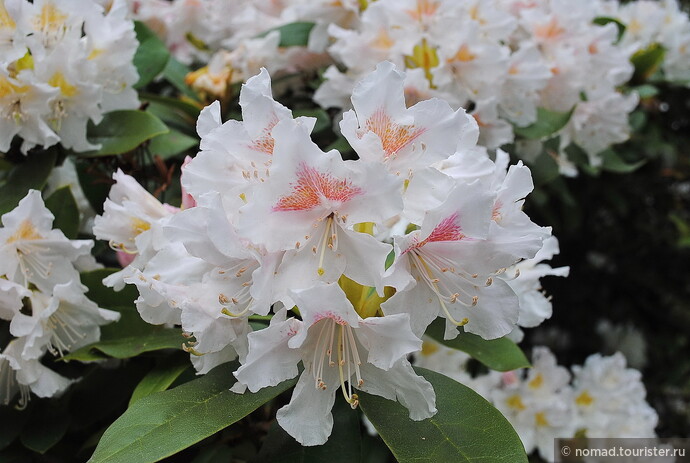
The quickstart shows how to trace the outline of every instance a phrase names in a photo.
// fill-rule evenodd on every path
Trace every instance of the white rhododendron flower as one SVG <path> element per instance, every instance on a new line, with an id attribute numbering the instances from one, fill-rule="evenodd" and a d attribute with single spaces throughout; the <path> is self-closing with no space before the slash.
<path id="1" fill-rule="evenodd" d="M 301 375 L 289 404 L 279 410 L 277 416 L 279 424 L 303 445 L 318 445 L 326 443 L 334 422 L 330 411 L 339 389 L 354 409 L 358 404 L 357 389 L 399 401 L 409 409 L 411 419 L 418 420 L 428 418 L 436 412 L 434 391 L 430 383 L 415 374 L 406 358 L 407 354 L 420 349 L 421 341 L 411 332 L 407 315 L 401 314 L 392 316 L 361 319 L 338 285 L 330 284 L 292 293 L 292 297 L 300 308 L 301 321 L 292 318 L 286 319 L 284 311 L 276 315 L 268 328 L 249 335 L 249 354 L 245 362 L 236 372 L 236 377 L 252 391 L 277 384 L 298 374 L 297 363 L 301 360 L 305 369 Z"/>
<path id="2" fill-rule="evenodd" d="M 55 216 L 45 207 L 39 191 L 31 190 L 14 210 L 2 216 L 2 228 L 0 228 L 0 275 L 4 275 L 9 280 L 27 287 L 31 283 L 41 291 L 50 293 L 55 285 L 67 283 L 79 279 L 79 269 L 75 267 L 82 258 L 89 256 L 94 243 L 89 240 L 68 240 L 61 231 L 51 227 Z"/>
<path id="3" fill-rule="evenodd" d="M 0 403 L 8 404 L 18 396 L 18 407 L 25 407 L 32 391 L 39 397 L 51 397 L 65 390 L 73 381 L 59 375 L 41 362 L 47 352 L 56 357 L 63 357 L 70 352 L 100 339 L 100 326 L 120 319 L 120 313 L 101 308 L 85 296 L 87 288 L 80 283 L 80 271 L 96 269 L 97 265 L 90 253 L 94 243 L 90 240 L 69 240 L 59 229 L 53 229 L 54 215 L 46 208 L 39 192 L 31 189 L 13 210 L 2 216 L 0 231 L 0 318 L 9 322 L 9 342 L 0 354 Z"/>

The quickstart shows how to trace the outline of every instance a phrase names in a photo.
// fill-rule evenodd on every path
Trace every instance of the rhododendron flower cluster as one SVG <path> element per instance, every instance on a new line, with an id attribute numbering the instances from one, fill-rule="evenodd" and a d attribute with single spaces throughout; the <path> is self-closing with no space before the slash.
<path id="1" fill-rule="evenodd" d="M 85 296 L 86 289 L 80 282 L 79 271 L 96 269 L 97 265 L 90 253 L 95 242 L 88 240 L 69 240 L 59 229 L 51 229 L 54 217 L 45 206 L 38 191 L 32 189 L 14 210 L 2 216 L 0 231 L 0 319 L 9 321 L 9 332 L 13 336 L 0 354 L 0 403 L 7 405 L 19 394 L 18 405 L 24 407 L 32 391 L 39 397 L 50 397 L 63 391 L 73 381 L 60 375 L 43 364 L 41 360 L 47 352 L 56 357 L 61 357 L 73 350 L 99 340 L 100 326 L 119 319 L 119 313 L 100 308 Z"/>
<path id="2" fill-rule="evenodd" d="M 685 82 L 690 74 L 687 56 L 690 42 L 690 22 L 675 0 L 627 2 L 588 0 L 575 5 L 565 0 L 520 1 L 516 0 L 467 1 L 423 0 L 379 0 L 375 2 L 308 2 L 297 0 L 275 3 L 217 0 L 203 2 L 180 0 L 169 2 L 155 0 L 132 2 L 133 14 L 159 32 L 175 55 L 184 62 L 208 64 L 188 75 L 188 82 L 199 91 L 212 97 L 227 98 L 230 83 L 243 82 L 265 66 L 274 76 L 336 63 L 325 70 L 323 82 L 313 99 L 323 107 L 351 108 L 350 97 L 354 84 L 383 60 L 388 60 L 407 70 L 405 86 L 407 105 L 433 97 L 444 98 L 454 108 L 463 107 L 472 113 L 480 127 L 479 144 L 493 149 L 516 141 L 514 131 L 537 122 L 539 108 L 570 116 L 566 126 L 557 131 L 560 136 L 556 159 L 563 174 L 574 175 L 578 172 L 565 150 L 573 142 L 584 150 L 592 167 L 602 165 L 601 153 L 614 144 L 626 141 L 630 134 L 628 115 L 636 108 L 639 99 L 635 90 L 620 90 L 634 75 L 630 59 L 651 47 L 660 46 L 666 51 L 661 67 L 666 80 Z M 314 24 L 309 34 L 308 47 L 281 46 L 281 33 L 277 28 L 300 22 Z M 532 161 L 541 151 L 539 140 L 518 144 L 514 149 L 525 161 Z M 238 11 L 220 22 L 218 11 Z"/>
<path id="3" fill-rule="evenodd" d="M 532 187 L 530 171 L 520 163 L 511 167 L 504 152 L 493 162 L 485 149 L 476 145 L 479 130 L 474 119 L 440 99 L 428 99 L 408 108 L 404 100 L 404 75 L 386 61 L 354 86 L 351 111 L 345 114 L 340 128 L 360 159 L 346 161 L 336 149 L 324 153 L 310 138 L 315 119 L 293 116 L 290 110 L 273 100 L 268 72 L 263 70 L 244 85 L 241 92 L 242 121 L 222 121 L 218 102 L 206 107 L 197 119 L 202 151 L 183 167 L 182 186 L 193 201 L 179 211 L 159 203 L 130 177 L 118 171 L 102 216 L 96 218 L 95 234 L 116 249 L 137 255 L 130 265 L 105 281 L 110 285 L 135 284 L 139 290 L 138 309 L 146 322 L 180 324 L 191 340 L 184 346 L 200 374 L 237 356 L 241 362 L 234 391 L 257 390 L 299 375 L 298 363 L 304 367 L 290 403 L 276 415 L 281 426 L 305 446 L 324 443 L 333 424 L 330 411 L 338 389 L 353 408 L 358 405 L 357 389 L 400 401 L 416 421 L 436 413 L 433 387 L 411 369 L 407 355 L 420 349 L 425 328 L 439 316 L 446 322 L 445 338 L 454 338 L 460 329 L 492 340 L 512 332 L 521 317 L 520 299 L 509 282 L 521 278 L 512 265 L 536 256 L 551 230 L 534 224 L 521 208 Z M 268 327 L 253 333 L 248 317 L 274 314 Z"/>
<path id="4" fill-rule="evenodd" d="M 595 438 L 654 437 L 658 418 L 656 412 L 645 400 L 646 392 L 638 370 L 626 367 L 626 358 L 620 353 L 610 356 L 594 354 L 587 358 L 583 366 L 573 366 L 571 371 L 558 365 L 556 359 L 549 349 L 544 347 L 534 347 L 532 358 L 533 368 L 503 373 L 493 372 L 473 377 L 467 371 L 468 355 L 446 347 L 430 339 L 425 339 L 422 351 L 415 355 L 414 364 L 443 373 L 471 387 L 486 398 L 507 417 L 518 433 L 528 453 L 536 449 L 545 461 L 553 461 L 553 439 L 578 436 Z"/>
<path id="5" fill-rule="evenodd" d="M 86 137 L 87 122 L 99 123 L 105 112 L 121 109 L 132 109 L 138 107 L 138 97 L 132 86 L 139 78 L 132 60 L 138 44 L 131 21 L 127 19 L 127 7 L 123 0 L 114 1 L 107 12 L 96 3 L 88 0 L 61 2 L 54 0 L 42 0 L 31 2 L 23 0 L 1 0 L 0 5 L 0 101 L 3 109 L 0 119 L 0 151 L 7 152 L 14 137 L 18 136 L 22 140 L 21 149 L 24 154 L 34 146 L 48 147 L 58 143 L 75 151 L 87 151 L 100 147 L 89 142 Z"/>

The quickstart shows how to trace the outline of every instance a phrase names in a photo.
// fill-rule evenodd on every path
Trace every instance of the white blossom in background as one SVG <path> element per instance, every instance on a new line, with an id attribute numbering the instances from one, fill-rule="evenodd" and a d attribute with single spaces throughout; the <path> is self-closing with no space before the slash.
<path id="1" fill-rule="evenodd" d="M 23 0 L 4 0 L 0 6 L 0 36 L 5 52 L 0 55 L 0 100 L 3 106 L 3 116 L 0 120 L 0 151 L 7 152 L 15 135 L 22 139 L 21 150 L 25 155 L 34 146 L 48 147 L 58 143 L 75 151 L 86 151 L 99 148 L 86 139 L 87 122 L 99 123 L 106 112 L 118 109 L 135 109 L 138 105 L 137 93 L 131 86 L 139 79 L 132 60 L 138 45 L 131 20 L 127 19 L 127 6 L 123 0 L 115 0 L 106 10 L 95 2 L 84 0 L 65 2 L 50 0 L 30 2 Z"/>
<path id="2" fill-rule="evenodd" d="M 53 229 L 54 216 L 44 205 L 40 192 L 31 189 L 15 209 L 1 216 L 0 239 L 0 318 L 9 322 L 10 341 L 0 354 L 0 403 L 7 405 L 16 399 L 20 408 L 25 406 L 32 392 L 40 397 L 51 397 L 64 391 L 73 381 L 63 377 L 53 371 L 45 360 L 47 355 L 55 358 L 62 357 L 70 352 L 100 339 L 100 326 L 118 320 L 120 313 L 100 308 L 85 296 L 87 288 L 80 283 L 79 271 L 92 270 L 98 267 L 90 253 L 94 243 L 90 240 L 69 240 L 59 229 Z"/>
<path id="3" fill-rule="evenodd" d="M 577 426 L 585 431 L 587 437 L 654 437 L 658 418 L 656 411 L 645 401 L 646 391 L 641 379 L 641 374 L 638 370 L 627 368 L 625 357 L 619 352 L 607 358 L 597 353 L 587 358 L 584 365 L 573 367 L 573 384 Z"/>

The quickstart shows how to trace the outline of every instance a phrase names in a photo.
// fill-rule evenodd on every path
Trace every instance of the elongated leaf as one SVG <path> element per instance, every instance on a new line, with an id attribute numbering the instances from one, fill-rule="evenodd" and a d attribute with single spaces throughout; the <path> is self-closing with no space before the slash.
<path id="1" fill-rule="evenodd" d="M 199 103 L 192 101 L 158 95 L 156 94 L 142 93 L 138 96 L 143 100 L 151 102 L 155 102 L 165 106 L 182 112 L 189 116 L 192 125 L 195 125 L 199 114 L 203 106 Z"/>
<path id="2" fill-rule="evenodd" d="M 87 129 L 87 136 L 92 143 L 101 145 L 101 149 L 78 154 L 85 157 L 93 157 L 120 154 L 125 153 L 134 149 L 147 140 L 161 134 L 167 133 L 169 129 L 159 118 L 148 112 L 133 110 L 123 110 L 107 113 L 101 122 L 96 126 L 89 122 Z"/>
<path id="3" fill-rule="evenodd" d="M 307 463 L 311 462 L 346 463 L 356 463 L 360 461 L 362 438 L 360 428 L 360 418 L 358 413 L 350 408 L 349 404 L 343 400 L 336 400 L 333 410 L 334 424 L 332 434 L 324 445 L 305 447 L 301 445 L 274 422 L 258 455 L 256 460 L 266 463 Z"/>
<path id="4" fill-rule="evenodd" d="M 574 108 L 567 112 L 558 112 L 552 111 L 542 108 L 538 108 L 538 114 L 537 121 L 526 127 L 514 127 L 514 132 L 518 135 L 528 139 L 540 139 L 551 136 L 563 128 L 569 121 L 572 115 Z"/>
<path id="5" fill-rule="evenodd" d="M 25 161 L 12 168 L 7 177 L 5 182 L 0 188 L 0 215 L 10 211 L 15 208 L 21 199 L 24 198 L 30 189 L 40 190 L 45 186 L 48 177 L 55 164 L 57 153 L 53 149 L 44 151 L 38 150 L 30 154 Z"/>
<path id="6" fill-rule="evenodd" d="M 53 224 L 53 228 L 59 228 L 65 235 L 68 239 L 76 239 L 79 227 L 79 211 L 78 206 L 69 186 L 64 186 L 56 191 L 45 200 L 46 207 L 52 212 L 55 217 Z"/>
<path id="7" fill-rule="evenodd" d="M 186 75 L 191 71 L 188 67 L 171 56 L 166 65 L 163 71 L 163 75 L 166 79 L 169 82 L 184 95 L 194 101 L 199 101 L 198 95 L 186 84 L 185 79 Z"/>
<path id="8" fill-rule="evenodd" d="M 149 148 L 151 154 L 160 156 L 161 158 L 166 159 L 177 155 L 198 146 L 199 140 L 184 134 L 176 130 L 172 130 L 168 133 L 160 135 L 152 139 Z"/>
<path id="9" fill-rule="evenodd" d="M 594 24 L 600 25 L 604 25 L 612 23 L 615 24 L 618 29 L 618 35 L 616 41 L 616 43 L 620 41 L 626 29 L 626 25 L 622 23 L 622 22 L 615 18 L 609 17 L 596 17 L 593 21 Z"/>
<path id="10" fill-rule="evenodd" d="M 88 287 L 87 297 L 103 308 L 111 308 L 129 306 L 133 306 L 134 301 L 138 298 L 138 293 L 135 287 L 130 285 L 126 286 L 120 291 L 116 291 L 103 285 L 102 280 L 106 277 L 120 270 L 115 268 L 104 268 L 86 272 L 80 274 L 81 283 Z"/>
<path id="11" fill-rule="evenodd" d="M 296 46 L 306 46 L 308 43 L 309 35 L 316 23 L 311 22 L 295 22 L 271 29 L 259 35 L 259 37 L 263 37 L 275 30 L 280 31 L 280 41 L 279 46 L 283 47 Z"/>
<path id="12" fill-rule="evenodd" d="M 156 330 L 146 334 L 102 340 L 74 351 L 63 357 L 65 361 L 73 360 L 88 361 L 103 358 L 104 356 L 123 359 L 137 356 L 141 353 L 170 348 L 175 349 L 180 349 L 183 343 L 189 339 L 183 337 L 180 329 L 156 329 Z"/>
<path id="13" fill-rule="evenodd" d="M 181 359 L 177 356 L 173 356 L 160 363 L 142 379 L 133 392 L 129 404 L 130 406 L 139 400 L 155 392 L 167 390 L 180 375 L 191 366 L 189 359 L 185 357 Z"/>
<path id="14" fill-rule="evenodd" d="M 29 410 L 18 410 L 12 406 L 0 406 L 0 450 L 4 449 L 12 443 L 20 434 L 29 418 L 30 412 Z"/>
<path id="15" fill-rule="evenodd" d="M 139 74 L 139 80 L 133 87 L 137 89 L 144 87 L 162 72 L 165 68 L 170 57 L 170 54 L 165 44 L 158 38 L 154 32 L 141 22 L 135 20 L 135 31 L 139 42 L 139 46 L 134 57 L 133 62 Z"/>
<path id="16" fill-rule="evenodd" d="M 31 411 L 31 416 L 21 435 L 21 441 L 24 446 L 36 452 L 43 454 L 60 441 L 67 431 L 70 420 L 69 414 L 67 413 L 66 404 L 62 402 L 46 400 L 40 400 Z"/>
<path id="17" fill-rule="evenodd" d="M 485 340 L 479 336 L 470 333 L 462 332 L 453 340 L 444 340 L 444 320 L 437 318 L 428 328 L 426 334 L 441 343 L 449 347 L 465 352 L 474 358 L 490 368 L 499 371 L 509 371 L 530 366 L 529 362 L 520 348 L 512 341 L 507 338 L 502 338 L 491 340 Z"/>
<path id="18" fill-rule="evenodd" d="M 647 160 L 643 159 L 632 163 L 627 162 L 617 153 L 613 149 L 608 149 L 600 153 L 602 160 L 602 169 L 610 172 L 623 173 L 629 173 L 634 171 L 646 164 Z"/>
<path id="19" fill-rule="evenodd" d="M 653 43 L 646 48 L 637 51 L 630 59 L 635 68 L 635 70 L 632 81 L 637 82 L 643 82 L 652 76 L 659 68 L 663 61 L 666 50 L 660 43 Z"/>
<path id="20" fill-rule="evenodd" d="M 236 394 L 228 390 L 235 381 L 232 372 L 237 366 L 236 362 L 219 366 L 203 377 L 192 381 L 170 390 L 153 394 L 140 400 L 133 405 L 106 430 L 89 463 L 148 463 L 155 462 L 180 451 L 236 422 L 279 394 L 294 385 L 296 380 L 289 380 L 277 386 L 263 389 L 256 393 Z"/>
<path id="21" fill-rule="evenodd" d="M 451 379 L 437 373 L 420 368 L 416 368 L 417 373 L 425 377 L 434 387 L 438 412 L 431 418 L 421 421 L 410 421 L 408 410 L 398 403 L 376 396 L 363 393 L 359 393 L 361 408 L 372 423 L 393 453 L 399 463 L 433 463 L 442 462 L 465 463 L 527 463 L 527 457 L 519 437 L 505 417 L 488 402 L 471 389 Z"/>

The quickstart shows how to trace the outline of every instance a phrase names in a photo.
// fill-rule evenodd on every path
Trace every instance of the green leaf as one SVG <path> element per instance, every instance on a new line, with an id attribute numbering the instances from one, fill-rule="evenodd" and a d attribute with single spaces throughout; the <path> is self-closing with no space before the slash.
<path id="1" fill-rule="evenodd" d="M 70 186 L 64 186 L 53 193 L 45 201 L 46 207 L 52 212 L 55 217 L 53 224 L 53 228 L 57 228 L 61 230 L 67 238 L 76 240 L 80 222 L 78 205 L 71 192 Z"/>
<path id="2" fill-rule="evenodd" d="M 0 451 L 8 446 L 19 436 L 30 416 L 30 411 L 27 409 L 23 410 L 19 410 L 11 406 L 0 406 Z"/>
<path id="3" fill-rule="evenodd" d="M 322 131 L 331 127 L 331 120 L 329 116 L 323 109 L 316 108 L 314 109 L 300 109 L 292 111 L 294 117 L 303 116 L 312 117 L 316 118 L 316 122 L 312 133 L 316 134 Z"/>
<path id="4" fill-rule="evenodd" d="M 514 127 L 515 134 L 528 139 L 540 139 L 551 136 L 563 128 L 569 121 L 572 115 L 574 108 L 566 112 L 558 112 L 552 111 L 542 108 L 538 108 L 537 120 L 531 125 L 524 127 Z"/>
<path id="5" fill-rule="evenodd" d="M 70 418 L 67 412 L 65 405 L 61 402 L 53 400 L 41 400 L 32 408 L 30 418 L 23 431 L 20 438 L 23 445 L 28 448 L 38 453 L 43 454 L 59 442 L 66 433 L 70 422 Z"/>
<path id="6" fill-rule="evenodd" d="M 276 30 L 280 32 L 280 40 L 279 47 L 300 46 L 307 46 L 310 33 L 315 25 L 313 22 L 294 22 L 279 27 L 273 28 L 259 35 L 258 37 L 264 37 L 271 32 Z"/>
<path id="7" fill-rule="evenodd" d="M 601 168 L 606 171 L 618 173 L 628 173 L 633 172 L 645 164 L 646 164 L 647 160 L 643 159 L 636 162 L 628 163 L 617 153 L 612 149 L 608 149 L 598 154 L 602 160 Z"/>
<path id="8" fill-rule="evenodd" d="M 170 132 L 165 134 L 160 135 L 152 139 L 149 146 L 149 150 L 152 155 L 157 155 L 164 159 L 172 157 L 198 146 L 199 140 L 184 134 L 176 130 L 170 130 Z"/>
<path id="9" fill-rule="evenodd" d="M 197 119 L 202 107 L 199 103 L 186 101 L 182 99 L 163 96 L 155 94 L 146 93 L 142 93 L 139 95 L 142 100 L 150 102 L 154 102 L 185 114 L 194 127 Z"/>
<path id="10" fill-rule="evenodd" d="M 604 25 L 612 23 L 616 25 L 618 29 L 618 35 L 616 41 L 617 44 L 621 39 L 626 29 L 626 25 L 617 19 L 612 17 L 596 17 L 593 21 L 594 24 L 600 25 L 604 26 Z"/>
<path id="11" fill-rule="evenodd" d="M 199 98 L 195 91 L 188 86 L 185 81 L 186 75 L 191 71 L 188 67 L 171 56 L 166 65 L 163 71 L 163 75 L 168 82 L 170 83 L 179 91 L 184 95 L 192 100 L 199 101 Z"/>
<path id="12" fill-rule="evenodd" d="M 10 211 L 16 207 L 20 200 L 24 198 L 30 189 L 42 190 L 55 164 L 57 153 L 54 149 L 48 150 L 37 150 L 30 153 L 24 161 L 12 168 L 6 178 L 5 182 L 0 188 L 0 215 Z"/>
<path id="13" fill-rule="evenodd" d="M 641 99 L 652 98 L 660 93 L 659 89 L 655 86 L 650 84 L 644 84 L 634 87 L 633 90 L 638 94 Z"/>
<path id="14" fill-rule="evenodd" d="M 135 31 L 139 42 L 139 46 L 132 61 L 139 74 L 139 79 L 133 87 L 136 89 L 142 88 L 148 84 L 164 70 L 170 58 L 170 54 L 166 46 L 151 29 L 141 22 L 135 20 Z"/>
<path id="15" fill-rule="evenodd" d="M 181 349 L 182 344 L 190 339 L 183 337 L 180 329 L 157 329 L 151 333 L 134 336 L 129 336 L 112 339 L 102 339 L 95 343 L 85 346 L 70 353 L 61 358 L 66 361 L 74 360 L 85 361 L 89 361 L 104 358 L 104 356 L 122 359 L 134 357 L 143 353 L 163 349 Z"/>
<path id="16" fill-rule="evenodd" d="M 308 462 L 351 463 L 359 462 L 362 451 L 361 446 L 362 437 L 360 427 L 360 417 L 358 412 L 352 409 L 345 401 L 338 398 L 335 403 L 333 411 L 334 424 L 332 434 L 324 445 L 304 447 L 288 434 L 275 422 L 273 424 L 257 457 L 257 461 L 268 463 L 304 463 Z"/>
<path id="17" fill-rule="evenodd" d="M 439 318 L 430 325 L 426 332 L 428 336 L 448 347 L 462 351 L 468 354 L 491 369 L 499 371 L 509 371 L 530 366 L 529 362 L 522 351 L 514 342 L 507 338 L 500 338 L 492 340 L 486 340 L 476 335 L 470 333 L 462 332 L 454 339 L 450 340 L 444 340 L 443 337 L 445 329 L 445 321 Z"/>
<path id="18" fill-rule="evenodd" d="M 81 283 L 88 287 L 87 297 L 103 308 L 111 309 L 116 307 L 133 306 L 134 301 L 138 298 L 139 294 L 135 287 L 131 285 L 127 285 L 120 291 L 116 291 L 103 285 L 102 280 L 106 277 L 122 269 L 113 268 L 104 268 L 86 272 L 80 274 Z"/>
<path id="19" fill-rule="evenodd" d="M 106 430 L 89 463 L 152 463 L 174 454 L 233 424 L 295 384 L 297 379 L 286 381 L 277 386 L 263 389 L 256 393 L 235 394 L 228 389 L 235 383 L 232 373 L 238 365 L 234 362 L 219 366 L 203 377 L 184 384 L 171 390 L 155 393 L 138 401 L 131 407 Z"/>
<path id="20" fill-rule="evenodd" d="M 361 408 L 372 423 L 393 453 L 399 463 L 430 463 L 443 462 L 466 463 L 527 463 L 527 457 L 519 437 L 505 417 L 488 402 L 471 389 L 451 379 L 437 373 L 420 368 L 415 368 L 417 372 L 426 378 L 434 387 L 438 412 L 431 418 L 421 421 L 410 421 L 408 410 L 397 402 L 364 393 L 359 393 Z"/>
<path id="21" fill-rule="evenodd" d="M 666 49 L 660 43 L 652 43 L 646 48 L 637 51 L 630 59 L 635 68 L 634 74 L 632 80 L 634 82 L 641 82 L 646 80 L 654 74 L 659 68 L 663 61 Z"/>
<path id="22" fill-rule="evenodd" d="M 151 395 L 152 393 L 167 390 L 181 374 L 191 366 L 187 354 L 181 359 L 176 356 L 172 356 L 162 361 L 142 379 L 133 392 L 129 404 L 130 407 L 136 402 L 144 397 Z"/>
<path id="23" fill-rule="evenodd" d="M 103 119 L 97 126 L 90 122 L 87 127 L 87 136 L 92 143 L 101 145 L 100 149 L 78 154 L 85 157 L 95 157 L 120 154 L 133 150 L 146 141 L 158 135 L 166 133 L 170 130 L 158 117 L 148 112 L 133 110 L 120 110 L 105 114 Z"/>
<path id="24" fill-rule="evenodd" d="M 191 463 L 227 463 L 233 461 L 232 457 L 233 453 L 231 448 L 225 445 L 216 445 L 214 446 L 203 449 L 198 456 L 194 458 Z"/>

